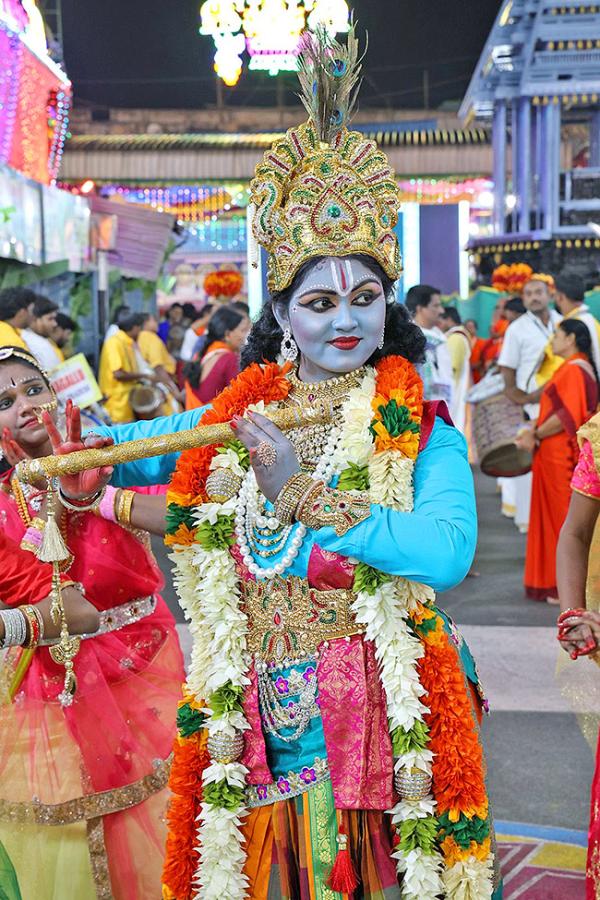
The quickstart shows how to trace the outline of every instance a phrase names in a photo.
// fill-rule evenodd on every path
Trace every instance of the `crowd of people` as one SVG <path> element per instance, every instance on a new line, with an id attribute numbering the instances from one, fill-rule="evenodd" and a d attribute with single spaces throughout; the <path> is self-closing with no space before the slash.
<path id="1" fill-rule="evenodd" d="M 532 456 L 531 472 L 521 475 L 499 478 L 503 514 L 513 519 L 521 532 L 528 535 L 524 583 L 525 596 L 558 604 L 556 573 L 556 549 L 560 531 L 566 517 L 571 493 L 571 480 L 579 455 L 577 432 L 594 414 L 598 406 L 598 356 L 600 325 L 584 302 L 584 282 L 578 275 L 567 271 L 554 278 L 533 273 L 523 286 L 522 295 L 498 299 L 487 339 L 477 335 L 477 323 L 471 318 L 462 323 L 457 307 L 442 304 L 441 290 L 422 284 L 409 289 L 405 304 L 426 338 L 425 362 L 420 367 L 426 398 L 447 402 L 453 421 L 469 440 L 472 460 L 476 459 L 477 449 L 470 425 L 474 406 L 470 401 L 470 387 L 486 379 L 523 411 L 523 428 L 513 436 L 517 446 Z"/>

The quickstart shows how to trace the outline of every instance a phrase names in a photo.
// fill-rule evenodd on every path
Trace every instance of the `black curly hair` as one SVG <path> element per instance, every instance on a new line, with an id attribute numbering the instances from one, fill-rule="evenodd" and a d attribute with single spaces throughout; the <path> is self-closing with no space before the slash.
<path id="1" fill-rule="evenodd" d="M 298 284 L 315 264 L 324 258 L 316 257 L 302 264 L 291 285 L 283 291 L 273 294 L 270 302 L 264 304 L 259 318 L 253 325 L 241 353 L 241 364 L 242 370 L 253 363 L 274 362 L 278 357 L 283 334 L 273 312 L 273 305 L 277 303 L 287 305 Z M 423 361 L 426 341 L 421 329 L 412 323 L 404 304 L 393 302 L 386 305 L 384 345 L 382 349 L 377 349 L 366 362 L 372 366 L 385 356 L 400 355 L 413 364 Z M 394 283 L 375 260 L 367 255 L 359 254 L 347 258 L 360 261 L 381 281 L 386 298 L 391 298 L 393 290 Z"/>

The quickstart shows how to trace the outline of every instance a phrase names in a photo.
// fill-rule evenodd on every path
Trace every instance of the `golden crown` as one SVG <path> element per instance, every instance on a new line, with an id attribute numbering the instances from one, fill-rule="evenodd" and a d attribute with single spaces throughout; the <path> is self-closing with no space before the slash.
<path id="1" fill-rule="evenodd" d="M 255 240 L 268 251 L 268 288 L 272 293 L 288 288 L 302 263 L 317 256 L 347 256 L 360 253 L 373 257 L 393 281 L 403 271 L 395 228 L 398 219 L 399 193 L 394 174 L 384 153 L 372 142 L 359 133 L 346 128 L 355 100 L 360 64 L 354 30 L 352 26 L 346 48 L 320 31 L 316 36 L 305 34 L 299 60 L 302 100 L 310 115 L 309 122 L 287 132 L 264 156 L 251 183 L 251 202 L 255 208 L 252 229 Z"/>

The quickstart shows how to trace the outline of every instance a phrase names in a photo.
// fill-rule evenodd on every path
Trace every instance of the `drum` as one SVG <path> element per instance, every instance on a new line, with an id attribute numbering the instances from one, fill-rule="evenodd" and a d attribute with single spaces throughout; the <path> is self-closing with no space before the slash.
<path id="1" fill-rule="evenodd" d="M 495 477 L 517 477 L 530 471 L 532 463 L 532 454 L 520 449 L 513 443 L 518 432 L 525 424 L 523 408 L 509 400 L 504 393 L 499 393 L 482 400 L 474 405 L 473 426 L 473 433 L 482 472 L 487 475 Z"/>
<path id="2" fill-rule="evenodd" d="M 149 384 L 139 384 L 132 389 L 129 400 L 137 420 L 150 420 L 157 416 L 164 401 L 164 396 L 161 390 L 157 386 Z"/>

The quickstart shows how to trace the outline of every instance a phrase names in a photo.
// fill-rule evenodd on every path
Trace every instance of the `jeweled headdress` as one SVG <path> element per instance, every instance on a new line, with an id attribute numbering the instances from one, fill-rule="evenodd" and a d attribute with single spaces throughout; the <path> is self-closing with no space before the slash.
<path id="1" fill-rule="evenodd" d="M 310 116 L 308 122 L 287 132 L 285 137 L 274 144 L 257 167 L 251 186 L 251 202 L 254 206 L 253 236 L 269 253 L 268 288 L 273 293 L 287 288 L 302 264 L 316 256 L 346 256 L 359 253 L 368 254 L 376 260 L 393 281 L 403 271 L 395 229 L 398 217 L 399 193 L 394 174 L 384 153 L 361 134 L 347 129 L 357 94 L 361 62 L 358 56 L 358 45 L 352 25 L 346 47 L 327 36 L 326 31 L 304 33 L 299 58 L 301 98 Z"/>

